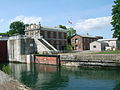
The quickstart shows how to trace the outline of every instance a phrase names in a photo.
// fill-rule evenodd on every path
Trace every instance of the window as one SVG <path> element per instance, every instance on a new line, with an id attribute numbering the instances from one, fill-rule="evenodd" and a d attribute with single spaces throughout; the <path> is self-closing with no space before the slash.
<path id="1" fill-rule="evenodd" d="M 56 39 L 57 34 L 55 31 L 53 34 L 54 39 L 55 37 Z"/>
<path id="2" fill-rule="evenodd" d="M 94 48 L 96 48 L 95 44 L 93 47 Z"/>
<path id="3" fill-rule="evenodd" d="M 78 39 L 75 39 L 75 43 L 78 43 Z"/>
<path id="4" fill-rule="evenodd" d="M 53 32 L 51 32 L 50 37 L 53 38 Z"/>

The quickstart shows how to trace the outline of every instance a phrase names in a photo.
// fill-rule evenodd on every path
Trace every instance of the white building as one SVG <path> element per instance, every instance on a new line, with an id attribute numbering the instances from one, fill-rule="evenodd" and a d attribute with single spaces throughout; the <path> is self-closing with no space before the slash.
<path id="1" fill-rule="evenodd" d="M 112 50 L 118 50 L 120 47 L 120 41 L 116 40 L 118 39 L 113 38 L 111 39 L 100 39 L 97 41 L 93 41 L 95 42 L 90 43 L 90 50 L 93 51 L 99 51 Z"/>

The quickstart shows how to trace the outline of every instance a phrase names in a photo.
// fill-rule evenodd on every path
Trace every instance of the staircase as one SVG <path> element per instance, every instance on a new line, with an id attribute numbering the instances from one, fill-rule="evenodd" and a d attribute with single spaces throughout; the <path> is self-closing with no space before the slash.
<path id="1" fill-rule="evenodd" d="M 51 48 L 51 45 L 47 44 L 49 43 L 43 40 L 44 39 L 39 39 L 40 42 L 48 48 L 48 49 L 53 51 L 54 50 L 55 50 L 53 46 Z"/>
<path id="2" fill-rule="evenodd" d="M 40 52 L 44 51 L 49 52 L 57 52 L 57 49 L 56 49 L 44 39 L 42 38 L 38 39 L 34 38 L 35 41 L 38 49 L 37 48 L 38 52 Z"/>

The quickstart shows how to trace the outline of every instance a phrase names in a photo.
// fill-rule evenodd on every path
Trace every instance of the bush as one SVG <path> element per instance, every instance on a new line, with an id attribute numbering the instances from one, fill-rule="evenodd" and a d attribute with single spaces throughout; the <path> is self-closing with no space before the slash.
<path id="1" fill-rule="evenodd" d="M 72 50 L 72 45 L 68 44 L 67 47 L 67 51 L 72 51 L 73 49 Z"/>
<path id="2" fill-rule="evenodd" d="M 3 69 L 1 70 L 7 74 L 11 74 L 11 71 L 9 66 L 8 65 L 5 65 L 1 68 Z"/>

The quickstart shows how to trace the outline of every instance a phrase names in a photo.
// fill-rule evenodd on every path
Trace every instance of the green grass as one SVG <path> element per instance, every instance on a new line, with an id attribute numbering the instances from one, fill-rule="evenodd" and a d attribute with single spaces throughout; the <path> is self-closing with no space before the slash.
<path id="1" fill-rule="evenodd" d="M 120 51 L 105 51 L 103 52 L 97 52 L 94 54 L 120 54 Z"/>

